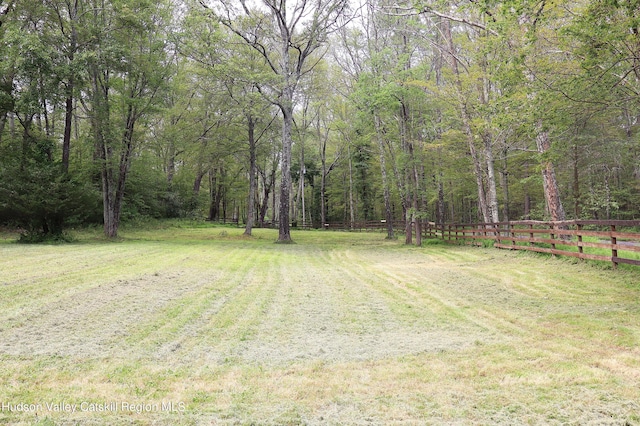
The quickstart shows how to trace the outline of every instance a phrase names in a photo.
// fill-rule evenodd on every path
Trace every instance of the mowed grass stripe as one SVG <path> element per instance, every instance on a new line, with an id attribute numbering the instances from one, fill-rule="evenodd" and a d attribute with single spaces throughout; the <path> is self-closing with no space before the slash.
<path id="1" fill-rule="evenodd" d="M 511 338 L 528 335 L 536 327 L 535 323 L 542 313 L 536 311 L 536 306 L 547 305 L 552 301 L 546 296 L 542 298 L 535 296 L 532 291 L 521 291 L 528 285 L 526 279 L 519 279 L 520 275 L 526 276 L 526 270 L 544 267 L 544 263 L 536 263 L 535 257 L 523 256 L 519 253 L 464 247 L 452 247 L 446 252 L 460 252 L 462 261 L 447 265 L 446 261 L 435 261 L 433 267 L 417 263 L 406 264 L 380 262 L 379 269 L 385 274 L 390 274 L 403 285 L 428 298 L 436 298 L 466 319 L 495 334 Z M 562 289 L 557 292 L 558 300 L 562 300 L 566 290 Z M 436 260 L 440 253 L 434 248 L 433 256 Z M 553 287 L 547 279 L 546 287 Z M 427 270 L 429 279 L 424 279 Z M 464 253 L 474 251 L 471 255 Z"/>
<path id="2" fill-rule="evenodd" d="M 393 329 L 407 322 L 403 322 L 397 304 L 398 298 L 388 291 L 389 287 L 384 283 L 378 286 L 373 286 L 370 282 L 373 276 L 366 266 L 359 274 L 353 267 L 367 261 L 366 257 L 359 256 L 361 253 L 350 251 L 347 257 L 342 250 L 333 250 L 330 256 L 331 274 L 337 296 L 336 305 L 340 312 L 341 329 L 350 332 L 373 332 Z M 430 309 L 424 309 L 420 315 L 424 318 L 430 317 Z M 415 325 L 412 317 L 409 325 Z M 407 299 L 401 298 L 403 304 Z"/>
<path id="3" fill-rule="evenodd" d="M 167 306 L 155 312 L 139 324 L 132 324 L 128 331 L 126 346 L 134 345 L 140 356 L 157 356 L 166 355 L 166 349 L 175 350 L 188 346 L 190 337 L 199 335 L 202 322 L 218 313 L 226 303 L 233 302 L 234 296 L 245 283 L 245 271 L 241 268 L 246 257 L 246 250 L 227 246 L 223 249 L 211 243 L 209 247 L 201 247 L 191 252 L 187 263 L 183 263 L 177 269 L 183 276 L 174 282 L 165 282 L 155 290 L 159 292 L 168 291 L 167 287 L 177 285 L 185 288 L 185 294 L 171 301 Z M 178 245 L 177 249 L 184 249 Z"/>
<path id="4" fill-rule="evenodd" d="M 258 249 L 245 252 L 243 257 L 237 261 L 241 272 L 222 278 L 237 281 L 236 291 L 230 295 L 228 300 L 218 308 L 204 316 L 198 325 L 196 336 L 183 351 L 186 356 L 202 363 L 223 363 L 240 362 L 248 344 L 258 333 L 263 322 L 265 314 L 273 303 L 277 289 L 281 284 L 281 278 L 273 273 L 277 268 L 277 255 L 267 250 Z"/>
<path id="5" fill-rule="evenodd" d="M 500 289 L 490 282 L 478 283 L 476 278 L 466 270 L 455 265 L 442 267 L 449 261 L 438 259 L 438 253 L 434 252 L 430 254 L 435 259 L 432 265 L 420 263 L 412 265 L 410 255 L 405 255 L 407 262 L 383 260 L 375 266 L 376 272 L 394 285 L 394 293 L 398 292 L 429 307 L 440 316 L 440 322 L 444 324 L 457 324 L 461 327 L 468 326 L 484 331 L 498 338 L 504 338 L 515 333 L 519 335 L 527 332 L 528 328 L 518 322 L 517 316 L 508 311 L 501 309 Z M 481 302 L 489 300 L 487 306 Z"/>
<path id="6" fill-rule="evenodd" d="M 408 259 L 417 259 L 415 252 L 398 250 L 369 250 L 362 252 L 355 250 L 347 250 L 343 266 L 344 273 L 350 276 L 352 280 L 363 283 L 366 289 L 366 293 L 374 293 L 384 298 L 397 320 L 409 327 L 416 326 L 436 328 L 455 325 L 459 326 L 472 324 L 464 319 L 454 307 L 448 305 L 443 299 L 435 297 L 427 291 L 419 293 L 406 286 L 403 279 L 398 278 L 396 270 L 386 270 L 385 266 L 400 263 L 399 269 L 403 268 Z M 431 272 L 427 262 L 419 278 L 421 288 L 428 288 L 432 279 Z"/>
<path id="7" fill-rule="evenodd" d="M 124 246 L 110 247 L 106 245 L 90 246 L 78 245 L 55 247 L 44 247 L 45 252 L 56 247 L 58 251 L 54 267 L 53 263 L 40 264 L 38 255 L 32 260 L 34 264 L 29 269 L 22 260 L 18 269 L 6 269 L 0 273 L 0 282 L 4 282 L 0 296 L 0 302 L 4 308 L 0 312 L 0 319 L 7 321 L 26 320 L 32 316 L 41 314 L 47 310 L 47 306 L 67 300 L 72 304 L 75 299 L 82 297 L 82 293 L 102 285 L 120 281 L 127 281 L 138 277 L 142 274 L 151 274 L 164 268 L 172 268 L 171 255 L 160 249 L 152 250 L 147 249 L 144 254 L 132 247 Z M 18 251 L 22 253 L 22 247 L 18 247 Z M 86 256 L 89 252 L 91 257 Z"/>

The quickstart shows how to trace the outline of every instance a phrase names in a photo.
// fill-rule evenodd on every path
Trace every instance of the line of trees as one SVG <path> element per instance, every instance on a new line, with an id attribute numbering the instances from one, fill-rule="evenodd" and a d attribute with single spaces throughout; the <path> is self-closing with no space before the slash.
<path id="1" fill-rule="evenodd" d="M 640 215 L 640 3 L 634 0 L 561 0 L 493 0 L 393 2 L 389 0 L 258 0 L 254 2 L 218 0 L 1 0 L 0 5 L 0 223 L 16 225 L 37 236 L 59 235 L 68 225 L 102 222 L 106 236 L 116 238 L 121 221 L 144 217 L 190 217 L 243 222 L 250 236 L 252 227 L 279 224 L 279 241 L 290 242 L 290 224 L 320 227 L 331 221 L 386 220 L 388 239 L 401 230 L 407 243 L 421 244 L 420 221 L 493 222 L 513 219 L 636 218 Z M 393 229 L 391 221 L 404 218 L 405 230 Z"/>

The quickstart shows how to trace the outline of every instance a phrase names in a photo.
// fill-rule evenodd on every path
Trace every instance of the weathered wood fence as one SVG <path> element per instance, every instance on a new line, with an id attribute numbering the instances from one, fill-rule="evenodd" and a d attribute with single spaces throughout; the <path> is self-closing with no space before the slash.
<path id="1" fill-rule="evenodd" d="M 490 245 L 500 249 L 523 250 L 597 261 L 612 262 L 614 269 L 620 264 L 640 265 L 640 220 L 624 221 L 573 220 L 558 222 L 536 221 L 516 221 L 492 223 L 438 224 L 431 222 L 424 222 L 422 228 L 423 238 L 438 238 L 449 242 L 476 245 Z M 387 225 L 385 220 L 376 221 L 340 222 L 325 223 L 325 229 L 333 230 L 385 232 Z M 401 220 L 394 220 L 392 224 L 395 231 L 400 233 L 404 232 L 405 222 Z"/>
<path id="2" fill-rule="evenodd" d="M 524 250 L 598 261 L 612 262 L 614 268 L 621 263 L 640 266 L 640 246 L 640 221 L 612 221 L 577 220 L 557 222 L 529 221 L 517 221 L 494 223 L 460 224 L 447 224 L 442 227 L 430 222 L 425 228 L 426 237 L 436 238 L 473 244 L 482 244 L 486 241 L 492 241 L 495 248 L 515 250 Z"/>
<path id="3" fill-rule="evenodd" d="M 369 221 L 357 221 L 352 223 L 348 222 L 332 222 L 325 224 L 325 229 L 335 230 L 356 231 L 385 231 L 387 228 L 387 222 L 384 220 L 371 220 Z M 405 224 L 404 220 L 395 220 L 392 222 L 394 230 L 404 230 Z"/>

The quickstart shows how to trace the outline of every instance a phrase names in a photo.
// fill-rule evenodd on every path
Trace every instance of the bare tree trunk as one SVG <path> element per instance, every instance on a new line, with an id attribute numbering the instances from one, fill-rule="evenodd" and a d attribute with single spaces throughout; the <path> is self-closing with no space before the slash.
<path id="1" fill-rule="evenodd" d="M 326 196 L 326 182 L 327 178 L 326 169 L 326 161 L 322 161 L 322 167 L 320 181 L 320 226 L 323 230 L 325 228 L 326 218 L 327 201 Z"/>
<path id="2" fill-rule="evenodd" d="M 408 180 L 411 184 L 412 190 L 408 195 L 412 197 L 412 203 L 413 211 L 411 215 L 411 219 L 415 230 L 415 246 L 421 246 L 422 242 L 420 215 L 419 216 L 420 208 L 419 202 L 420 182 L 418 169 L 416 164 L 417 160 L 415 155 L 415 151 L 413 143 L 409 138 L 408 131 L 408 113 L 403 106 L 403 138 L 405 138 L 405 145 L 408 152 L 409 160 L 408 170 L 410 175 Z"/>
<path id="3" fill-rule="evenodd" d="M 394 151 L 390 146 L 389 148 L 389 152 L 391 159 L 391 164 L 396 185 L 400 194 L 402 194 L 401 199 L 401 204 L 403 216 L 406 219 L 410 205 L 407 205 L 407 198 L 405 195 L 407 190 L 407 186 L 405 180 L 400 175 Z M 410 222 L 405 221 L 405 233 L 411 237 L 411 229 Z M 411 244 L 411 238 L 408 243 Z M 381 139 L 383 143 L 385 141 Z"/>
<path id="4" fill-rule="evenodd" d="M 69 168 L 70 154 L 70 146 L 72 129 L 73 107 L 73 81 L 70 81 L 69 84 L 70 88 L 68 88 L 67 97 L 65 101 L 65 125 L 63 134 L 62 157 L 62 165 L 63 173 L 68 173 Z"/>
<path id="5" fill-rule="evenodd" d="M 318 111 L 317 120 L 317 137 L 320 144 L 321 173 L 320 192 L 320 220 L 322 229 L 325 228 L 327 208 L 326 203 L 326 185 L 327 175 L 331 171 L 327 169 L 326 152 L 328 133 L 326 137 L 321 133 L 321 125 L 320 114 Z"/>
<path id="6" fill-rule="evenodd" d="M 579 152 L 580 152 L 577 142 L 573 148 L 573 184 L 574 208 L 574 214 L 576 219 L 579 219 L 581 215 L 581 199 L 579 177 Z"/>
<path id="7" fill-rule="evenodd" d="M 490 222 L 490 217 L 487 205 L 481 163 L 476 150 L 473 133 L 471 127 L 471 118 L 465 101 L 463 97 L 462 84 L 460 78 L 460 73 L 458 65 L 458 60 L 455 55 L 455 48 L 451 32 L 451 25 L 447 19 L 442 22 L 442 32 L 447 44 L 452 69 L 455 76 L 455 83 L 459 93 L 460 99 L 460 108 L 463 124 L 463 126 L 474 168 L 474 173 L 476 180 L 478 195 L 478 207 L 481 213 L 484 223 Z"/>
<path id="8" fill-rule="evenodd" d="M 382 182 L 383 186 L 383 194 L 385 209 L 385 215 L 387 234 L 387 239 L 394 239 L 393 220 L 391 209 L 390 194 L 389 185 L 386 168 L 386 159 L 385 150 L 380 120 L 379 116 L 374 112 L 374 123 L 378 142 L 380 157 Z"/>
<path id="9" fill-rule="evenodd" d="M 304 228 L 306 224 L 306 217 L 305 194 L 305 183 L 306 167 L 304 161 L 304 142 L 301 147 L 301 156 L 300 173 L 300 177 L 299 182 L 300 186 L 299 191 L 300 189 L 301 214 L 302 226 Z"/>
<path id="10" fill-rule="evenodd" d="M 176 158 L 177 156 L 175 146 L 173 142 L 174 141 L 170 141 L 167 150 L 167 164 L 166 168 L 167 180 L 167 189 L 171 190 L 176 170 Z"/>
<path id="11" fill-rule="evenodd" d="M 491 221 L 488 209 L 484 184 L 482 167 L 475 146 L 473 134 L 470 125 L 470 118 L 466 109 L 466 106 L 463 105 L 462 109 L 463 119 L 463 123 L 471 157 L 474 165 L 474 175 L 476 179 L 478 198 L 478 205 L 482 218 L 485 223 L 489 223 Z"/>
<path id="12" fill-rule="evenodd" d="M 211 221 L 217 220 L 219 217 L 219 200 L 217 178 L 217 171 L 215 168 L 211 168 L 208 173 L 209 175 L 209 209 L 208 220 Z"/>
<path id="13" fill-rule="evenodd" d="M 484 145 L 484 155 L 486 163 L 487 175 L 487 194 L 488 212 L 492 223 L 496 223 L 499 222 L 499 208 L 497 196 L 497 188 L 495 174 L 494 160 L 492 142 L 492 135 L 487 132 L 483 135 Z"/>
<path id="14" fill-rule="evenodd" d="M 248 131 L 249 153 L 249 192 L 247 200 L 247 218 L 244 235 L 251 236 L 252 230 L 255 220 L 255 212 L 257 185 L 256 145 L 255 133 L 255 122 L 252 116 L 248 116 L 247 119 Z"/>
<path id="15" fill-rule="evenodd" d="M 2 141 L 2 137 L 5 127 L 7 120 L 8 113 L 6 111 L 1 114 L 0 115 L 0 144 Z"/>
<path id="16" fill-rule="evenodd" d="M 552 221 L 564 221 L 566 218 L 564 209 L 561 200 L 560 193 L 557 182 L 553 163 L 549 159 L 544 159 L 542 163 L 542 168 L 543 186 L 547 207 Z M 542 129 L 542 124 L 538 123 L 538 132 L 536 139 L 537 150 L 539 154 L 543 155 L 550 149 L 551 143 L 548 132 Z"/>
<path id="17" fill-rule="evenodd" d="M 422 229 L 420 219 L 415 213 L 413 218 L 415 230 L 415 245 L 419 247 L 422 243 Z M 416 177 L 416 187 L 414 187 L 413 206 L 414 211 L 417 212 L 419 211 L 419 206 L 418 197 L 417 190 L 418 192 L 417 185 L 417 171 L 414 170 Z"/>
<path id="18" fill-rule="evenodd" d="M 268 208 L 270 189 L 267 185 L 266 177 L 264 172 L 261 169 L 259 172 L 262 179 L 262 183 L 261 188 L 262 198 L 259 202 L 258 211 L 258 221 L 260 228 L 264 227 L 265 222 L 265 218 Z"/>
<path id="19" fill-rule="evenodd" d="M 263 182 L 263 198 L 262 203 L 259 208 L 259 218 L 260 226 L 264 227 L 265 218 L 268 210 L 269 204 L 269 198 L 272 190 L 275 185 L 276 181 L 277 168 L 279 159 L 279 155 L 276 154 L 272 160 L 271 169 L 268 176 L 266 170 L 260 172 Z M 276 213 L 275 204 L 275 194 L 273 197 L 273 213 L 274 217 L 273 220 L 275 220 L 275 211 Z"/>
<path id="20" fill-rule="evenodd" d="M 610 171 L 608 166 L 605 166 L 605 171 L 604 169 L 605 175 L 605 206 L 606 218 L 607 220 L 611 220 L 611 199 L 610 176 Z"/>
<path id="21" fill-rule="evenodd" d="M 286 100 L 281 109 L 283 113 L 282 148 L 281 175 L 279 216 L 279 229 L 278 242 L 288 243 L 292 241 L 290 231 L 290 216 L 291 174 L 292 138 L 293 114 L 293 88 L 286 88 L 287 96 L 285 96 Z"/>
<path id="22" fill-rule="evenodd" d="M 445 220 L 445 201 L 444 186 L 442 180 L 443 178 L 441 174 L 438 184 L 438 191 L 437 212 L 437 216 L 439 224 L 443 225 Z M 453 222 L 453 213 L 451 219 Z M 452 213 L 453 211 L 453 205 L 452 208 Z"/>
<path id="23" fill-rule="evenodd" d="M 349 200 L 350 222 L 350 229 L 354 229 L 355 219 L 355 209 L 353 185 L 353 179 L 352 160 L 350 152 L 350 145 L 348 145 L 348 155 L 349 161 L 348 159 L 349 171 Z M 393 227 L 392 230 L 393 233 Z"/>
<path id="24" fill-rule="evenodd" d="M 75 84 L 75 80 L 73 70 L 66 87 L 65 114 L 65 124 L 63 136 L 62 155 L 62 168 L 64 173 L 68 173 L 69 167 L 72 126 L 73 112 L 73 107 Z M 73 63 L 77 46 L 77 36 L 76 21 L 78 17 L 78 1 L 76 0 L 71 8 L 71 3 L 69 3 L 69 12 L 72 23 L 71 25 L 70 42 L 68 58 L 71 65 Z"/>
<path id="25" fill-rule="evenodd" d="M 206 175 L 207 171 L 199 171 L 196 175 L 195 180 L 194 178 L 193 192 L 195 196 L 199 195 L 199 192 L 201 187 L 201 183 L 204 176 Z"/>
<path id="26" fill-rule="evenodd" d="M 16 131 L 15 118 L 15 114 L 11 113 L 9 113 L 9 133 L 11 138 L 14 139 L 16 138 Z"/>
<path id="27" fill-rule="evenodd" d="M 508 222 L 510 221 L 509 206 L 510 201 L 509 188 L 509 182 L 508 159 L 508 150 L 506 145 L 503 152 L 503 168 L 501 172 L 501 184 L 503 192 L 504 201 L 503 212 L 503 221 Z"/>
<path id="28" fill-rule="evenodd" d="M 113 170 L 113 157 L 111 137 L 109 133 L 110 125 L 109 92 L 109 82 L 107 74 L 101 75 L 100 71 L 92 68 L 93 109 L 91 113 L 91 120 L 94 137 L 94 142 L 95 152 L 94 157 L 97 161 L 100 168 L 102 189 L 103 207 L 103 226 L 104 234 L 109 238 L 113 238 L 117 237 L 118 227 L 118 221 L 115 213 L 116 209 L 116 196 L 117 190 Z"/>
<path id="29" fill-rule="evenodd" d="M 129 172 L 133 150 L 133 133 L 135 125 L 135 111 L 130 109 L 123 140 L 123 149 L 121 153 L 115 201 L 114 209 L 115 209 L 114 215 L 118 226 L 120 222 L 122 202 L 123 202 L 127 177 Z"/>
<path id="30" fill-rule="evenodd" d="M 445 217 L 445 200 L 442 165 L 442 148 L 438 147 L 436 151 L 437 155 L 437 160 L 432 163 L 433 171 L 433 179 L 438 193 L 436 209 L 436 225 L 444 229 Z M 443 80 L 442 71 L 445 61 L 445 52 L 439 48 L 433 62 L 436 84 L 439 87 L 443 86 L 444 82 Z M 436 111 L 436 119 L 437 125 L 436 129 L 437 139 L 441 140 L 442 136 L 442 110 L 438 108 Z M 443 45 L 442 35 L 442 31 L 436 31 L 436 41 L 439 45 Z M 442 23 L 440 17 L 436 17 L 436 27 L 441 28 Z M 453 212 L 453 199 L 451 203 L 452 214 L 451 220 L 454 221 Z"/>

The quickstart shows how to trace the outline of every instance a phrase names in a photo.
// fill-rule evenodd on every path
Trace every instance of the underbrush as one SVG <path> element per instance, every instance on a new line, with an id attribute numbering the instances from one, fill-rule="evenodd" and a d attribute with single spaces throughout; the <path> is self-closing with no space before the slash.
<path id="1" fill-rule="evenodd" d="M 35 231 L 29 231 L 20 233 L 17 242 L 23 244 L 59 244 L 75 242 L 76 240 L 75 236 L 68 232 L 64 231 L 60 233 L 46 233 Z"/>

